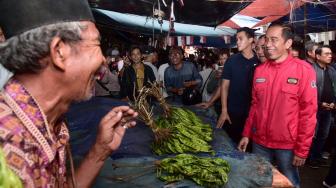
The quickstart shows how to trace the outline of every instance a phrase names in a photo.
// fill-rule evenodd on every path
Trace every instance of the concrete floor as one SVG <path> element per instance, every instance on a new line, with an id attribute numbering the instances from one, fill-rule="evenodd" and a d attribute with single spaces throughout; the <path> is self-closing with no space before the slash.
<path id="1" fill-rule="evenodd" d="M 322 167 L 318 169 L 313 169 L 307 166 L 303 166 L 305 167 L 300 168 L 301 188 L 323 188 L 322 183 L 324 179 L 328 172 L 329 168 L 330 167 Z"/>

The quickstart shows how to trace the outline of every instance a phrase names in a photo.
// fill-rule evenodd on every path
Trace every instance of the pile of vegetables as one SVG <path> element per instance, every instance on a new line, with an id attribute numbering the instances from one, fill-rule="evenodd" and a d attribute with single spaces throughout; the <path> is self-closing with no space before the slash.
<path id="1" fill-rule="evenodd" d="M 0 150 L 0 187 L 7 188 L 21 188 L 23 187 L 21 182 L 19 178 L 17 176 L 8 166 L 6 162 L 6 160 L 4 154 L 2 150 Z"/>
<path id="2" fill-rule="evenodd" d="M 154 134 L 155 140 L 152 146 L 154 152 L 159 155 L 168 154 L 180 154 L 172 158 L 166 158 L 157 162 L 157 167 L 158 177 L 162 180 L 168 183 L 185 179 L 191 179 L 199 185 L 209 187 L 216 187 L 224 184 L 228 182 L 228 174 L 230 170 L 230 166 L 224 159 L 218 158 L 205 157 L 203 158 L 184 153 L 194 153 L 205 152 L 213 154 L 215 153 L 212 149 L 209 143 L 212 139 L 212 129 L 210 125 L 203 123 L 201 119 L 193 112 L 184 108 L 172 107 L 166 103 L 160 91 L 158 84 L 154 83 L 150 88 L 145 87 L 141 89 L 132 106 L 139 114 L 139 118 L 150 127 Z M 160 116 L 154 121 L 152 109 L 147 100 L 148 96 L 155 97 L 159 102 L 164 112 L 161 116 Z"/>
<path id="3" fill-rule="evenodd" d="M 192 155 L 186 154 L 180 154 L 176 156 L 171 158 L 166 158 L 158 162 L 157 174 L 158 178 L 168 183 L 178 181 L 185 179 L 191 179 L 199 185 L 207 187 L 214 187 L 223 185 L 228 182 L 228 174 L 230 170 L 230 166 L 224 159 L 218 158 L 203 158 Z"/>
<path id="4" fill-rule="evenodd" d="M 145 87 L 141 89 L 134 103 L 132 106 L 139 114 L 140 119 L 144 121 L 149 126 L 153 132 L 155 137 L 155 141 L 152 146 L 154 152 L 159 155 L 177 153 L 187 153 L 191 152 L 194 153 L 203 152 L 214 153 L 209 143 L 212 139 L 212 127 L 208 124 L 204 124 L 200 118 L 193 112 L 187 109 L 169 106 L 160 93 L 159 86 L 158 88 L 154 83 L 150 89 Z M 164 111 L 164 112 L 155 122 L 153 119 L 153 113 L 147 100 L 148 96 L 154 96 L 159 102 Z"/>
<path id="5" fill-rule="evenodd" d="M 208 124 L 204 124 L 199 117 L 198 117 L 191 111 L 187 109 L 173 107 L 171 110 L 171 115 L 169 118 L 161 117 L 157 119 L 156 123 L 157 127 L 162 128 L 166 128 L 171 131 L 171 135 L 161 142 L 154 142 L 152 146 L 155 153 L 159 155 L 165 154 L 178 153 L 185 153 L 190 152 L 194 153 L 203 152 L 213 152 L 209 143 L 212 139 L 212 127 Z"/>

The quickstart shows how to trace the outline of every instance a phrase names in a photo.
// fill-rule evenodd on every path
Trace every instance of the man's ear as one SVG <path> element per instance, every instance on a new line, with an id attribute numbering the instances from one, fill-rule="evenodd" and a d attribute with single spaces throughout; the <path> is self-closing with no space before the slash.
<path id="1" fill-rule="evenodd" d="M 287 50 L 291 48 L 293 41 L 292 39 L 288 39 L 285 43 L 285 46 Z"/>
<path id="2" fill-rule="evenodd" d="M 319 54 L 315 54 L 315 61 L 319 60 L 321 57 Z"/>
<path id="3" fill-rule="evenodd" d="M 67 44 L 62 41 L 60 37 L 54 37 L 51 42 L 49 47 L 50 49 L 50 55 L 53 65 L 59 69 L 63 71 L 64 71 L 66 66 L 65 61 L 68 57 L 71 49 L 71 47 Z"/>
<path id="4" fill-rule="evenodd" d="M 307 51 L 308 55 L 311 56 L 312 56 L 313 52 L 311 51 Z M 314 58 L 315 58 L 315 57 L 314 56 Z"/>
<path id="5" fill-rule="evenodd" d="M 249 43 L 253 44 L 254 40 L 254 38 L 252 37 L 250 38 L 248 38 Z"/>

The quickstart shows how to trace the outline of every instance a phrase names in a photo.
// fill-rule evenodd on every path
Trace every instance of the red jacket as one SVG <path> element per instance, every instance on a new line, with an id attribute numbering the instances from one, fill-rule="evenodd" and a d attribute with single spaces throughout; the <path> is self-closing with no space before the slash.
<path id="1" fill-rule="evenodd" d="M 252 102 L 250 112 L 243 131 L 243 136 L 251 138 L 254 142 L 268 148 L 277 149 L 293 149 L 295 155 L 304 158 L 308 155 L 315 129 L 316 123 L 317 101 L 316 74 L 312 66 L 304 61 L 294 58 L 290 54 L 285 61 L 277 64 L 273 61 L 267 61 L 256 68 L 253 81 L 252 98 Z"/>

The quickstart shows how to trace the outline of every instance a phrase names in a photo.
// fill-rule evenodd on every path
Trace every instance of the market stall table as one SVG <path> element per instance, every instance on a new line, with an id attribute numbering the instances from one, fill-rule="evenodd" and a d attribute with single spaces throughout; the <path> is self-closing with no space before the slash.
<path id="1" fill-rule="evenodd" d="M 153 141 L 153 135 L 150 129 L 140 121 L 136 127 L 128 130 L 119 149 L 111 155 L 111 158 L 106 161 L 104 166 L 93 187 L 194 187 L 198 187 L 195 183 L 189 180 L 185 180 L 167 185 L 156 177 L 155 161 L 159 160 L 168 156 L 158 156 L 153 154 L 150 146 Z M 231 171 L 229 174 L 229 182 L 223 187 L 291 187 L 290 183 L 286 177 L 285 177 L 270 164 L 262 158 L 252 154 L 239 152 L 233 145 L 226 133 L 221 129 L 214 129 L 214 133 L 213 140 L 211 144 L 216 153 L 215 157 L 219 157 L 228 161 L 231 167 Z M 93 98 L 91 101 L 73 105 L 67 115 L 71 139 L 70 141 L 74 158 L 77 163 L 87 152 L 94 141 L 98 125 L 101 118 L 114 106 L 124 105 L 125 103 L 105 98 Z M 215 127 L 216 117 L 211 110 L 205 110 L 194 108 L 190 108 L 206 122 Z M 214 157 L 208 154 L 203 153 L 197 155 L 201 156 Z M 161 113 L 157 110 L 156 113 Z"/>

